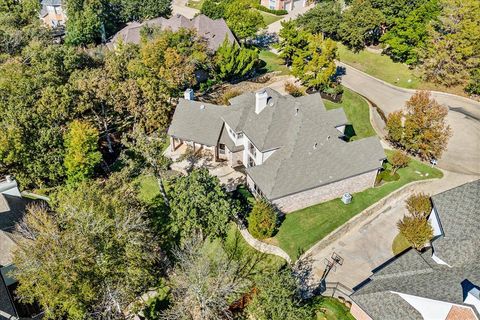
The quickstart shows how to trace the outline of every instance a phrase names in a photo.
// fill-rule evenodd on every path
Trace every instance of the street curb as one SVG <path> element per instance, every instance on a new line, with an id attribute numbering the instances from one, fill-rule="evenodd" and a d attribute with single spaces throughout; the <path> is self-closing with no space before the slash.
<path id="1" fill-rule="evenodd" d="M 346 63 L 339 60 L 335 60 L 336 64 L 341 66 L 343 65 L 353 69 L 358 72 L 389 87 L 395 90 L 402 91 L 405 93 L 414 93 L 419 90 L 423 90 L 421 89 L 412 89 L 400 87 L 394 85 L 381 79 L 375 77 L 356 68 Z M 439 91 L 431 90 L 425 90 L 430 92 L 433 94 L 443 95 L 464 100 L 464 101 L 475 104 L 479 107 L 480 107 L 480 102 L 477 101 L 466 97 L 453 94 Z"/>

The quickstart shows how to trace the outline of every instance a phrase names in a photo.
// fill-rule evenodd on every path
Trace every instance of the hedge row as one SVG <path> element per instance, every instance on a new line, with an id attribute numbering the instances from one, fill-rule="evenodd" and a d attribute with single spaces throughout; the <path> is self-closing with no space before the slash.
<path id="1" fill-rule="evenodd" d="M 278 10 L 270 9 L 264 6 L 260 5 L 259 5 L 255 7 L 257 8 L 256 9 L 279 16 L 288 14 L 288 11 L 286 10 Z"/>

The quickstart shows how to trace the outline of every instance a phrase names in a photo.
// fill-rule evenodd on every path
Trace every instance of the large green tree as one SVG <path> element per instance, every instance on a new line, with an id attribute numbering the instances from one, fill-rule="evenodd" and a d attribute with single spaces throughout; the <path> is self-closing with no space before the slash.
<path id="1" fill-rule="evenodd" d="M 212 236 L 224 236 L 228 227 L 228 221 L 236 215 L 238 210 L 238 206 L 225 191 L 220 184 L 218 178 L 211 176 L 207 169 L 196 169 L 186 176 L 182 176 L 175 179 L 171 182 L 171 187 L 168 193 L 170 202 L 170 212 L 172 223 L 171 227 L 172 231 L 179 234 L 180 238 L 184 240 L 193 234 L 200 232 L 203 237 Z"/>
<path id="2" fill-rule="evenodd" d="M 382 25 L 385 19 L 384 16 L 380 10 L 373 7 L 370 0 L 354 0 L 350 6 L 343 12 L 343 17 L 342 22 L 339 27 L 340 29 L 339 33 L 342 41 L 344 43 L 349 47 L 355 50 L 359 50 L 364 48 L 367 45 L 375 44 L 379 39 L 382 33 Z"/>
<path id="3" fill-rule="evenodd" d="M 299 16 L 297 20 L 298 25 L 310 32 L 315 34 L 322 33 L 326 37 L 334 39 L 338 39 L 338 32 L 342 19 L 340 2 L 335 1 L 325 1 L 318 4 L 313 8 L 304 14 Z"/>
<path id="4" fill-rule="evenodd" d="M 71 74 L 74 70 L 80 70 L 91 65 L 90 58 L 74 49 L 63 46 L 49 45 L 37 41 L 33 41 L 23 49 L 22 54 L 6 61 L 0 65 L 0 123 L 0 174 L 14 174 L 24 187 L 52 186 L 62 181 L 64 176 L 63 162 L 64 150 L 63 134 L 69 121 L 73 119 L 73 94 L 68 81 Z"/>
<path id="5" fill-rule="evenodd" d="M 230 43 L 228 39 L 226 38 L 223 43 L 218 49 L 215 54 L 215 60 L 216 76 L 223 80 L 229 80 L 243 77 L 253 71 L 258 61 L 258 51 L 255 49 L 250 49 L 241 47 L 235 43 Z"/>
<path id="6" fill-rule="evenodd" d="M 289 269 L 262 276 L 257 278 L 253 297 L 246 309 L 246 313 L 253 319 L 260 320 L 298 320 L 313 319 L 313 315 L 311 309 L 302 305 L 298 292 L 298 282 Z"/>
<path id="7" fill-rule="evenodd" d="M 438 83 L 448 86 L 461 85 L 466 86 L 474 72 L 480 68 L 480 58 L 478 54 L 480 51 L 480 2 L 476 0 L 440 0 L 441 12 L 437 20 L 433 21 L 429 27 L 427 44 L 422 56 L 422 69 L 426 79 Z"/>
<path id="8" fill-rule="evenodd" d="M 420 51 L 425 49 L 427 37 L 428 37 L 427 27 L 430 22 L 435 19 L 439 12 L 438 0 L 425 0 L 419 1 L 418 7 L 414 8 L 406 17 L 402 16 L 398 16 L 392 21 L 393 25 L 388 30 L 382 37 L 381 41 L 388 46 L 384 51 L 394 60 L 404 62 L 408 64 L 418 64 Z"/>
<path id="9" fill-rule="evenodd" d="M 42 206 L 30 207 L 18 229 L 24 237 L 14 255 L 14 262 L 16 266 L 15 277 L 19 280 L 18 295 L 25 302 L 38 302 L 44 311 L 46 319 L 124 319 L 130 311 L 129 307 L 155 280 L 155 267 L 159 260 L 159 247 L 149 228 L 149 222 L 142 207 L 136 200 L 136 194 L 123 179 L 111 177 L 104 186 L 96 182 L 82 183 L 75 189 L 66 189 L 59 194 L 52 209 Z"/>
<path id="10" fill-rule="evenodd" d="M 298 54 L 299 51 L 305 49 L 309 42 L 309 33 L 298 27 L 294 20 L 290 20 L 286 21 L 282 21 L 281 24 L 282 27 L 279 33 L 279 43 L 277 44 L 277 48 L 280 52 L 280 57 L 284 60 L 286 65 L 289 66 L 292 64 L 293 60 Z"/>
<path id="11" fill-rule="evenodd" d="M 68 131 L 65 136 L 65 142 L 66 152 L 64 161 L 68 182 L 74 184 L 82 181 L 93 176 L 95 167 L 100 163 L 102 156 L 98 149 L 98 130 L 87 123 L 75 119 L 69 126 Z"/>
<path id="12" fill-rule="evenodd" d="M 141 21 L 158 17 L 162 16 L 165 17 L 171 14 L 171 0 L 117 0 L 121 8 L 122 21 Z"/>
<path id="13" fill-rule="evenodd" d="M 325 39 L 320 35 L 310 35 L 308 46 L 302 50 L 298 50 L 292 64 L 292 73 L 301 80 L 303 85 L 320 90 L 324 90 L 333 86 L 333 78 L 336 72 L 336 68 L 335 61 L 337 49 L 336 43 L 330 39 Z"/>

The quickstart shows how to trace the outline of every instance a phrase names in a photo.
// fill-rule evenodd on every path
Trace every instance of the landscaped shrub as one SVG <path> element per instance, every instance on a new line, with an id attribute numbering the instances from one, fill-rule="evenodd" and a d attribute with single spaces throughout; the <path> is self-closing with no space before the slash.
<path id="1" fill-rule="evenodd" d="M 417 193 L 419 194 L 414 194 L 409 197 L 406 201 L 406 205 L 407 209 L 411 215 L 423 217 L 425 217 L 429 215 L 432 209 L 432 205 L 431 203 L 430 196 L 426 194 L 422 193 Z"/>
<path id="2" fill-rule="evenodd" d="M 433 229 L 430 224 L 425 217 L 413 216 L 404 216 L 404 218 L 397 223 L 398 228 L 400 232 L 405 238 L 415 249 L 420 250 L 424 247 L 427 242 L 433 237 Z"/>
<path id="3" fill-rule="evenodd" d="M 230 105 L 229 100 L 241 94 L 242 92 L 236 89 L 230 89 L 223 93 L 221 97 L 221 103 L 225 105 Z"/>
<path id="4" fill-rule="evenodd" d="M 276 229 L 277 221 L 277 215 L 275 210 L 271 204 L 264 200 L 257 200 L 253 207 L 248 218 L 248 230 L 254 237 L 259 239 L 263 239 L 271 237 L 274 233 Z"/>
<path id="5" fill-rule="evenodd" d="M 400 177 L 398 173 L 393 173 L 392 175 L 392 171 L 389 169 L 385 169 L 379 173 L 376 178 L 376 183 L 375 183 L 377 186 L 381 184 L 383 182 L 387 182 L 396 181 L 400 179 Z"/>
<path id="6" fill-rule="evenodd" d="M 395 150 L 389 159 L 390 164 L 391 163 L 393 169 L 391 174 L 395 174 L 398 169 L 406 167 L 410 161 L 410 159 L 407 154 L 399 150 Z"/>
<path id="7" fill-rule="evenodd" d="M 289 81 L 285 83 L 284 88 L 287 93 L 294 97 L 299 97 L 305 95 L 305 90 L 300 86 L 296 85 L 293 83 Z"/>
<path id="8" fill-rule="evenodd" d="M 278 16 L 283 15 L 289 14 L 287 10 L 277 10 L 271 9 L 261 5 L 256 5 L 258 6 L 255 6 L 258 10 L 273 14 Z"/>

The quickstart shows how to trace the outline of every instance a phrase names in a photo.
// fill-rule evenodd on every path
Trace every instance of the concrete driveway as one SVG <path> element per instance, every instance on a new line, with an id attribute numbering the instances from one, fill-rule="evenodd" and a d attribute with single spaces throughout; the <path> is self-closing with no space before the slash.
<path id="1" fill-rule="evenodd" d="M 480 103 L 463 97 L 437 92 L 433 92 L 432 96 L 440 103 L 448 106 L 449 110 L 447 118 L 447 123 L 452 127 L 453 135 L 449 141 L 448 148 L 439 162 L 439 167 L 454 172 L 470 174 L 480 174 Z M 403 108 L 406 102 L 415 91 L 407 89 L 399 88 L 372 77 L 354 68 L 342 63 L 338 63 L 339 66 L 345 67 L 346 73 L 342 78 L 343 85 L 359 93 L 374 103 L 387 114 Z M 383 124 L 376 124 L 382 127 Z"/>
<path id="2" fill-rule="evenodd" d="M 188 0 L 174 0 L 172 3 L 172 15 L 180 14 L 186 17 L 187 18 L 192 19 L 198 12 L 199 14 L 199 10 L 193 8 L 187 7 L 186 3 L 187 5 Z"/>
<path id="3" fill-rule="evenodd" d="M 343 235 L 326 247 L 317 244 L 311 251 L 308 258 L 312 260 L 312 273 L 310 283 L 318 283 L 325 268 L 325 259 L 330 258 L 333 251 L 345 259 L 342 266 L 337 266 L 335 271 L 331 271 L 325 280 L 329 282 L 340 282 L 351 289 L 369 277 L 372 273 L 371 271 L 393 257 L 391 249 L 392 242 L 398 232 L 396 223 L 406 212 L 404 200 L 413 192 L 423 192 L 431 195 L 439 193 L 478 178 L 474 176 L 449 172 L 445 172 L 445 178 L 416 185 L 411 192 L 399 197 L 389 204 L 359 224 L 354 226 Z M 315 250 L 317 246 L 322 249 Z"/>

